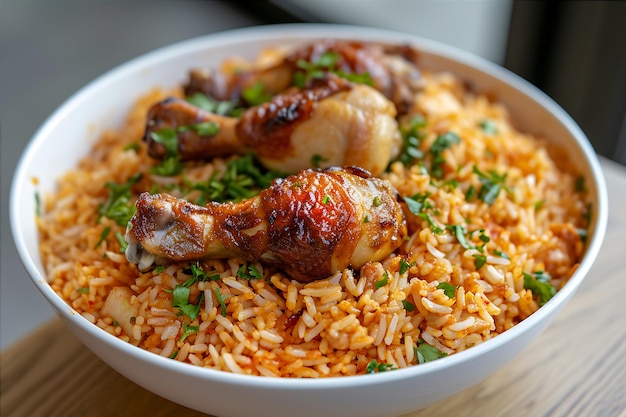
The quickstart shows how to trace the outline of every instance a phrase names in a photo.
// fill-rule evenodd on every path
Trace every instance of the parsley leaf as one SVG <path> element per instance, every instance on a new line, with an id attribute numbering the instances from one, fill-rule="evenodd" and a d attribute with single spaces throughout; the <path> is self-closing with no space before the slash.
<path id="1" fill-rule="evenodd" d="M 474 262 L 476 270 L 478 270 L 482 268 L 486 263 L 486 256 L 481 254 L 474 254 L 473 256 L 474 258 Z"/>
<path id="2" fill-rule="evenodd" d="M 225 300 L 218 287 L 213 288 L 213 289 L 217 299 L 220 304 L 221 308 L 221 315 L 225 318 L 227 314 L 226 311 Z"/>
<path id="3" fill-rule="evenodd" d="M 189 193 L 193 191 L 200 191 L 200 196 L 195 203 L 199 205 L 204 205 L 209 201 L 223 202 L 232 201 L 240 201 L 244 199 L 252 198 L 262 190 L 269 187 L 274 179 L 284 175 L 276 171 L 268 171 L 261 167 L 253 154 L 247 154 L 247 155 L 234 159 L 228 162 L 226 169 L 223 173 L 215 172 L 207 181 L 197 182 L 195 183 L 183 178 L 183 186 L 178 188 L 184 193 Z"/>
<path id="4" fill-rule="evenodd" d="M 451 298 L 455 297 L 457 287 L 447 282 L 441 282 L 437 287 L 438 289 L 442 289 L 443 290 L 445 295 L 449 298 Z"/>
<path id="5" fill-rule="evenodd" d="M 448 356 L 448 354 L 439 350 L 435 347 L 426 343 L 420 339 L 415 349 L 416 355 L 418 359 L 418 363 L 421 364 Z"/>
<path id="6" fill-rule="evenodd" d="M 412 262 L 410 263 L 404 259 L 402 258 L 400 261 L 399 270 L 399 274 L 401 275 L 409 271 L 410 268 L 416 264 L 416 262 Z"/>
<path id="7" fill-rule="evenodd" d="M 449 230 L 453 231 L 454 234 L 456 238 L 463 248 L 468 249 L 473 249 L 474 247 L 475 246 L 469 244 L 466 239 L 465 235 L 467 234 L 467 230 L 463 225 L 457 224 L 459 225 L 450 225 L 446 226 Z"/>
<path id="8" fill-rule="evenodd" d="M 267 93 L 265 90 L 264 84 L 260 81 L 250 87 L 243 89 L 242 94 L 243 99 L 251 106 L 256 106 L 268 101 L 272 98 L 271 94 Z"/>
<path id="9" fill-rule="evenodd" d="M 218 101 L 202 93 L 196 93 L 186 99 L 188 102 L 206 111 L 225 116 L 235 117 L 240 116 L 244 109 L 240 107 L 237 107 L 237 101 Z"/>
<path id="10" fill-rule="evenodd" d="M 402 300 L 403 307 L 409 312 L 411 312 L 415 310 L 416 306 L 407 300 L 405 299 L 406 300 Z"/>
<path id="11" fill-rule="evenodd" d="M 388 284 L 389 280 L 389 276 L 386 270 L 385 272 L 382 279 L 381 279 L 375 283 L 375 288 L 376 290 Z"/>
<path id="12" fill-rule="evenodd" d="M 132 188 L 143 176 L 139 173 L 129 178 L 126 183 L 120 184 L 112 182 L 105 183 L 105 187 L 109 189 L 109 196 L 107 200 L 104 204 L 99 205 L 98 210 L 99 217 L 103 216 L 109 218 L 114 221 L 120 226 L 125 227 L 128 223 L 136 209 L 134 205 L 130 201 L 132 194 Z"/>
<path id="13" fill-rule="evenodd" d="M 402 147 L 399 156 L 393 161 L 400 161 L 403 165 L 407 166 L 411 165 L 413 161 L 424 157 L 424 153 L 419 148 L 420 145 L 425 135 L 423 130 L 426 126 L 426 122 L 423 116 L 419 115 L 411 119 L 407 127 L 401 126 L 400 130 L 402 138 Z"/>
<path id="14" fill-rule="evenodd" d="M 336 68 L 340 58 L 339 54 L 333 51 L 326 51 L 320 55 L 318 59 L 314 62 L 309 62 L 303 59 L 298 60 L 296 64 L 299 70 L 294 75 L 292 84 L 302 89 L 310 79 L 322 78 L 327 73 L 332 73 L 351 82 L 373 85 L 373 81 L 371 77 L 368 73 L 349 73 Z"/>
<path id="15" fill-rule="evenodd" d="M 524 288 L 530 290 L 534 295 L 539 297 L 539 305 L 542 306 L 547 302 L 555 295 L 557 291 L 555 287 L 549 283 L 551 278 L 549 274 L 543 271 L 536 271 L 531 274 L 523 272 L 524 282 Z"/>
<path id="16" fill-rule="evenodd" d="M 121 233 L 118 230 L 115 234 L 116 239 L 117 239 L 120 245 L 120 253 L 125 253 L 128 245 Z"/>
<path id="17" fill-rule="evenodd" d="M 316 168 L 319 168 L 321 163 L 324 162 L 328 161 L 328 159 L 318 154 L 314 154 L 311 158 L 311 165 Z"/>
<path id="18" fill-rule="evenodd" d="M 447 132 L 443 134 L 438 136 L 433 144 L 430 149 L 430 152 L 432 156 L 432 160 L 431 175 L 436 178 L 442 178 L 443 174 L 442 165 L 445 161 L 442 155 L 444 151 L 452 146 L 452 145 L 460 143 L 460 138 L 455 133 L 451 132 Z"/>
<path id="19" fill-rule="evenodd" d="M 494 203 L 502 189 L 503 189 L 510 193 L 510 190 L 506 187 L 505 182 L 507 175 L 506 173 L 501 175 L 491 169 L 488 173 L 481 172 L 475 164 L 473 167 L 473 172 L 478 175 L 481 185 L 477 195 L 479 199 L 490 205 Z"/>
<path id="20" fill-rule="evenodd" d="M 488 119 L 484 119 L 479 123 L 479 127 L 488 135 L 493 136 L 497 134 L 498 130 L 495 123 L 492 120 Z"/>
<path id="21" fill-rule="evenodd" d="M 371 360 L 366 366 L 366 373 L 370 374 L 375 373 L 388 371 L 397 369 L 398 368 L 394 368 L 392 364 L 384 363 L 380 363 L 375 359 Z"/>
<path id="22" fill-rule="evenodd" d="M 427 209 L 432 208 L 432 204 L 430 204 L 427 200 L 431 193 L 425 192 L 427 193 L 419 193 L 411 197 L 406 197 L 408 196 L 402 197 L 407 205 L 407 207 L 411 213 L 415 215 L 419 215 L 422 211 Z"/>
<path id="23" fill-rule="evenodd" d="M 109 234 L 111 230 L 109 226 L 105 227 L 101 233 L 100 237 L 94 248 L 95 249 L 96 249 L 105 241 Z"/>
<path id="24" fill-rule="evenodd" d="M 245 279 L 249 280 L 256 279 L 261 279 L 264 277 L 257 268 L 253 264 L 247 265 L 244 264 L 240 266 L 235 276 Z"/>
<path id="25" fill-rule="evenodd" d="M 182 326 L 183 332 L 178 342 L 181 343 L 190 335 L 195 333 L 199 331 L 199 326 L 193 326 L 183 322 Z"/>

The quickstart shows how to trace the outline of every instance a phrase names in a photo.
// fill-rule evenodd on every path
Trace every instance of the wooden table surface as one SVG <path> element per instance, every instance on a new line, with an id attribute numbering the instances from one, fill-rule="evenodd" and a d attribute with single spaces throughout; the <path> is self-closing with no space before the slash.
<path id="1" fill-rule="evenodd" d="M 608 230 L 600 255 L 579 290 L 544 333 L 509 364 L 479 384 L 425 409 L 410 413 L 411 417 L 461 416 L 465 417 L 518 416 L 593 416 L 626 417 L 626 269 L 624 265 L 626 252 L 626 168 L 603 159 L 602 164 L 606 177 L 610 201 Z M 54 319 L 0 353 L 1 389 L 0 415 L 4 417 L 141 416 L 162 417 L 166 416 L 189 417 L 205 415 L 159 397 L 131 382 L 110 368 L 80 343 L 58 319 Z"/>

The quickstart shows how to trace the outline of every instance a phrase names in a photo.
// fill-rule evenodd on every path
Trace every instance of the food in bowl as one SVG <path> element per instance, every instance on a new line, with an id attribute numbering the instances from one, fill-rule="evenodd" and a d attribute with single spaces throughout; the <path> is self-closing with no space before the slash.
<path id="1" fill-rule="evenodd" d="M 323 40 L 284 51 L 279 47 L 261 52 L 256 60 L 229 59 L 214 73 L 191 71 L 188 84 L 174 91 L 147 91 L 119 129 L 106 132 L 80 164 L 60 179 L 57 191 L 47 197 L 38 219 L 41 256 L 52 288 L 76 311 L 100 328 L 140 348 L 180 361 L 230 372 L 279 377 L 323 377 L 382 372 L 421 364 L 469 349 L 504 332 L 536 312 L 568 281 L 581 259 L 591 210 L 583 177 L 544 140 L 518 130 L 503 106 L 449 72 L 432 72 L 419 66 L 419 51 L 370 43 Z M 281 217 L 294 243 L 289 256 L 251 257 L 251 251 L 233 250 L 209 258 L 203 250 L 190 259 L 167 255 L 172 243 L 153 248 L 142 238 L 155 236 L 154 228 L 138 236 L 138 227 L 160 220 L 151 201 L 180 205 L 184 226 L 195 211 L 259 206 L 264 193 L 286 183 L 300 188 L 297 178 L 366 169 L 391 189 L 402 212 L 395 225 L 406 225 L 406 235 L 397 246 L 388 240 L 378 243 L 389 252 L 363 263 L 348 258 L 347 265 L 332 266 L 333 251 L 319 250 L 319 257 L 300 248 L 308 245 L 287 215 Z M 261 117 L 260 149 L 248 143 L 213 155 L 204 145 L 229 128 L 236 144 L 244 139 L 242 119 L 271 109 L 272 118 Z M 274 218 L 253 216 L 247 227 L 219 224 L 230 233 L 246 233 L 251 244 L 262 240 L 264 230 L 255 219 L 271 223 Z M 357 90 L 372 100 L 390 104 L 381 116 L 339 97 Z M 344 213 L 343 198 L 313 193 L 312 210 Z M 352 116 L 344 121 L 334 113 L 332 129 L 313 114 L 329 100 Z M 275 144 L 267 145 L 280 127 L 279 144 L 298 138 L 297 156 L 288 160 Z M 395 206 L 374 195 L 358 201 L 370 211 Z M 300 103 L 310 110 L 303 118 L 284 117 Z M 367 143 L 383 143 L 363 149 L 348 145 L 367 132 Z M 359 219 L 363 230 L 378 226 L 373 215 L 363 214 Z M 348 52 L 361 51 L 371 66 L 356 65 Z M 185 248 L 198 240 L 177 237 L 170 241 Z M 134 256 L 138 247 L 151 254 L 147 263 Z M 365 155 L 357 167 L 342 166 L 356 155 Z M 315 265 L 316 277 L 311 270 L 293 271 L 294 264 Z M 173 103 L 185 111 L 156 112 Z M 181 144 L 203 145 L 189 155 Z M 172 209 L 161 227 L 172 227 Z M 379 119 L 377 134 L 365 127 Z M 309 120 L 316 120 L 310 131 L 301 127 Z M 344 224 L 325 222 L 323 227 L 335 228 Z M 279 88 L 267 80 L 277 75 Z M 377 151 L 381 153 L 386 162 L 381 168 Z M 234 238 L 227 244 L 240 250 Z M 308 94 L 324 87 L 325 94 Z"/>

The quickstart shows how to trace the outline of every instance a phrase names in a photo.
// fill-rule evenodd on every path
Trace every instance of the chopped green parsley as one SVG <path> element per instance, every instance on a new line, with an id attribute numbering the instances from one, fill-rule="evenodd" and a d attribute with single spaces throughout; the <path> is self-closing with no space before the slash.
<path id="1" fill-rule="evenodd" d="M 448 356 L 448 354 L 439 350 L 435 347 L 426 343 L 420 339 L 415 349 L 415 353 L 418 359 L 418 363 L 421 364 L 432 361 Z"/>
<path id="2" fill-rule="evenodd" d="M 523 272 L 524 282 L 524 288 L 530 290 L 534 295 L 538 297 L 540 307 L 547 302 L 555 295 L 557 291 L 555 287 L 549 283 L 551 277 L 547 272 L 541 271 L 535 271 L 531 274 Z"/>
<path id="3" fill-rule="evenodd" d="M 376 359 L 372 359 L 366 366 L 366 373 L 370 374 L 375 373 L 398 369 L 391 364 L 385 363 L 379 363 Z"/>
<path id="4" fill-rule="evenodd" d="M 106 217 L 114 221 L 120 226 L 125 227 L 131 218 L 135 211 L 135 206 L 131 202 L 132 192 L 132 188 L 143 176 L 139 173 L 126 180 L 128 182 L 121 184 L 110 182 L 105 183 L 105 187 L 109 189 L 109 196 L 107 200 L 104 204 L 99 205 L 98 210 L 99 217 Z"/>
<path id="5" fill-rule="evenodd" d="M 443 290 L 445 295 L 449 298 L 451 298 L 455 297 L 457 287 L 447 282 L 441 282 L 437 287 L 438 289 L 442 289 Z"/>

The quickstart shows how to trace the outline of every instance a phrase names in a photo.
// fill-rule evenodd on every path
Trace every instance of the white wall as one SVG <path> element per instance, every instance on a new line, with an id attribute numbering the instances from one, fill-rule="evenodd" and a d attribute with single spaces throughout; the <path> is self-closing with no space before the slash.
<path id="1" fill-rule="evenodd" d="M 513 0 L 275 0 L 274 3 L 296 14 L 305 14 L 310 17 L 330 22 L 371 26 L 409 33 L 449 44 L 476 54 L 500 64 L 504 62 L 509 25 Z"/>

